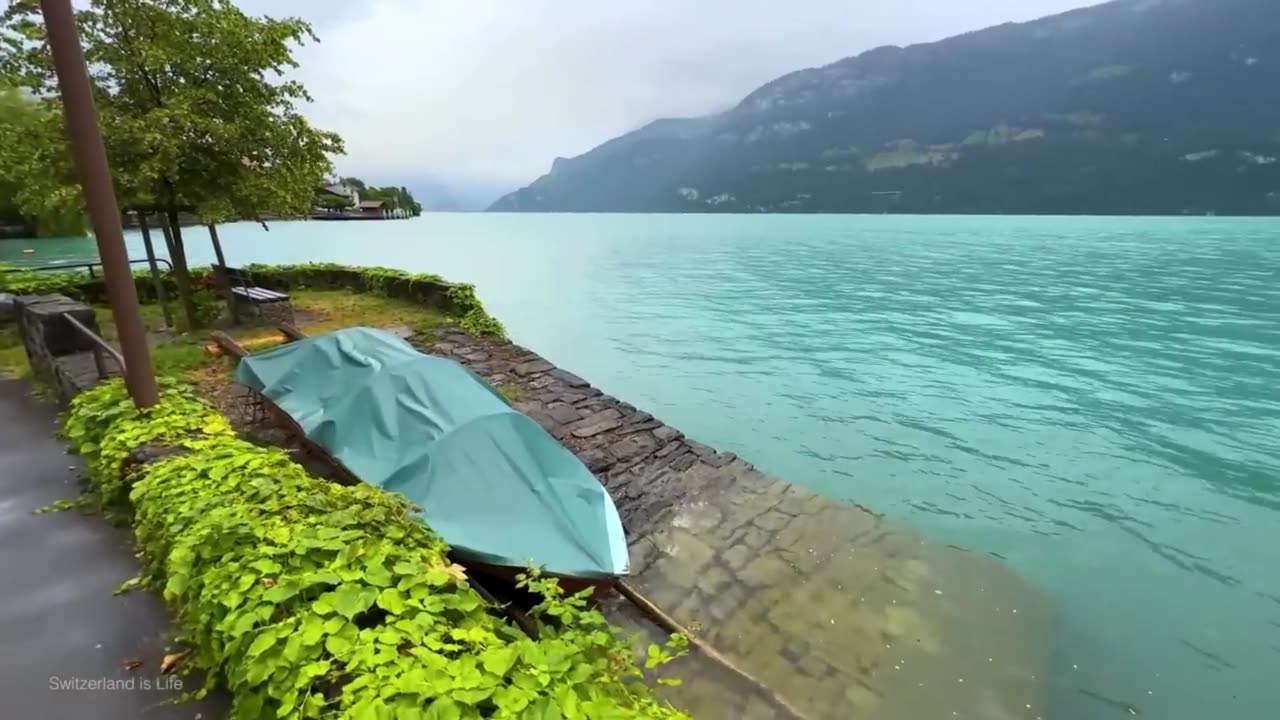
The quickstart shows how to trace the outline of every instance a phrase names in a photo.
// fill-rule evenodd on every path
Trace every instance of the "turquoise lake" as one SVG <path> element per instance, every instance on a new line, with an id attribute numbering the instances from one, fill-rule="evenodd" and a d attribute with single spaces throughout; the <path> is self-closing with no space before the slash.
<path id="1" fill-rule="evenodd" d="M 997 555 L 1054 603 L 1051 717 L 1259 720 L 1280 717 L 1280 310 L 1280 221 L 1260 219 L 813 216 L 438 215 L 390 222 L 237 224 L 220 229 L 229 263 L 331 261 L 428 271 L 475 284 L 488 309 L 505 323 L 514 340 L 707 443 L 736 452 L 770 472 L 833 497 L 849 499 L 909 524 L 931 539 Z M 0 261 L 36 246 L 40 260 L 92 254 L 92 241 L 0 242 Z M 206 264 L 213 255 L 203 230 L 187 230 L 191 261 Z M 131 236 L 131 256 L 141 256 L 140 241 Z"/>

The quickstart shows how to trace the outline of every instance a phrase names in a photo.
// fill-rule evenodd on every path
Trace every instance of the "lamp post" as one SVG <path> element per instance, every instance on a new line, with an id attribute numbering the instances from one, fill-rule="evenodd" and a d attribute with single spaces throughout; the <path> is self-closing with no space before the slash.
<path id="1" fill-rule="evenodd" d="M 70 0 L 41 0 L 41 7 L 59 86 L 66 128 L 98 247 L 110 306 L 125 363 L 125 383 L 136 406 L 148 407 L 158 403 L 158 392 L 145 332 L 140 314 L 136 289 L 128 261 L 119 212 L 86 67 Z"/>

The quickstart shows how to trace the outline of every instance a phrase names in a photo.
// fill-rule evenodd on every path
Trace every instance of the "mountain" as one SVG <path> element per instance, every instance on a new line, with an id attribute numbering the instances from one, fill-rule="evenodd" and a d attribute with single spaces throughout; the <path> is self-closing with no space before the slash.
<path id="1" fill-rule="evenodd" d="M 573 158 L 557 158 L 548 174 L 491 205 L 494 211 L 1047 213 L 1078 214 L 1280 214 L 1280 0 L 1121 0 L 1021 24 L 1012 23 L 928 44 L 878 48 L 821 68 L 801 70 L 764 85 L 727 112 L 701 118 L 660 120 Z"/>
<path id="2" fill-rule="evenodd" d="M 477 181 L 456 177 L 421 176 L 403 179 L 402 184 L 406 185 L 422 205 L 425 212 L 466 212 L 483 210 L 501 196 L 510 191 L 511 185 L 498 185 L 489 182 Z"/>

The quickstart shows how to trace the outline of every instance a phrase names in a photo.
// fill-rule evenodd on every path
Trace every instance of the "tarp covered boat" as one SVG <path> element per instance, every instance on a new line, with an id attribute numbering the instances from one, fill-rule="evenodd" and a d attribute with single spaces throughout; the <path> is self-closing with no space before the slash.
<path id="1" fill-rule="evenodd" d="M 307 438 L 362 481 L 403 495 L 422 508 L 421 517 L 449 543 L 458 557 L 500 567 L 540 566 L 545 572 L 566 577 L 600 579 L 627 574 L 628 554 L 621 522 L 610 496 L 588 469 L 571 453 L 470 370 L 449 359 L 425 355 L 392 333 L 370 328 L 351 328 L 290 343 L 242 359 L 235 380 L 261 394 L 290 416 Z"/>

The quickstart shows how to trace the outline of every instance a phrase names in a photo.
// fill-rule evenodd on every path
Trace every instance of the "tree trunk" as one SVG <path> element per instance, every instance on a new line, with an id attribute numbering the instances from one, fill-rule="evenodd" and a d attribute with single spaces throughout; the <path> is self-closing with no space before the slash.
<path id="1" fill-rule="evenodd" d="M 194 292 L 186 259 L 179 221 L 179 216 L 175 203 L 170 201 L 167 213 L 167 223 L 170 233 L 168 239 L 171 244 L 170 248 L 174 271 L 175 281 L 186 322 L 186 327 L 182 329 L 189 332 L 199 328 L 198 315 L 194 299 Z"/>

